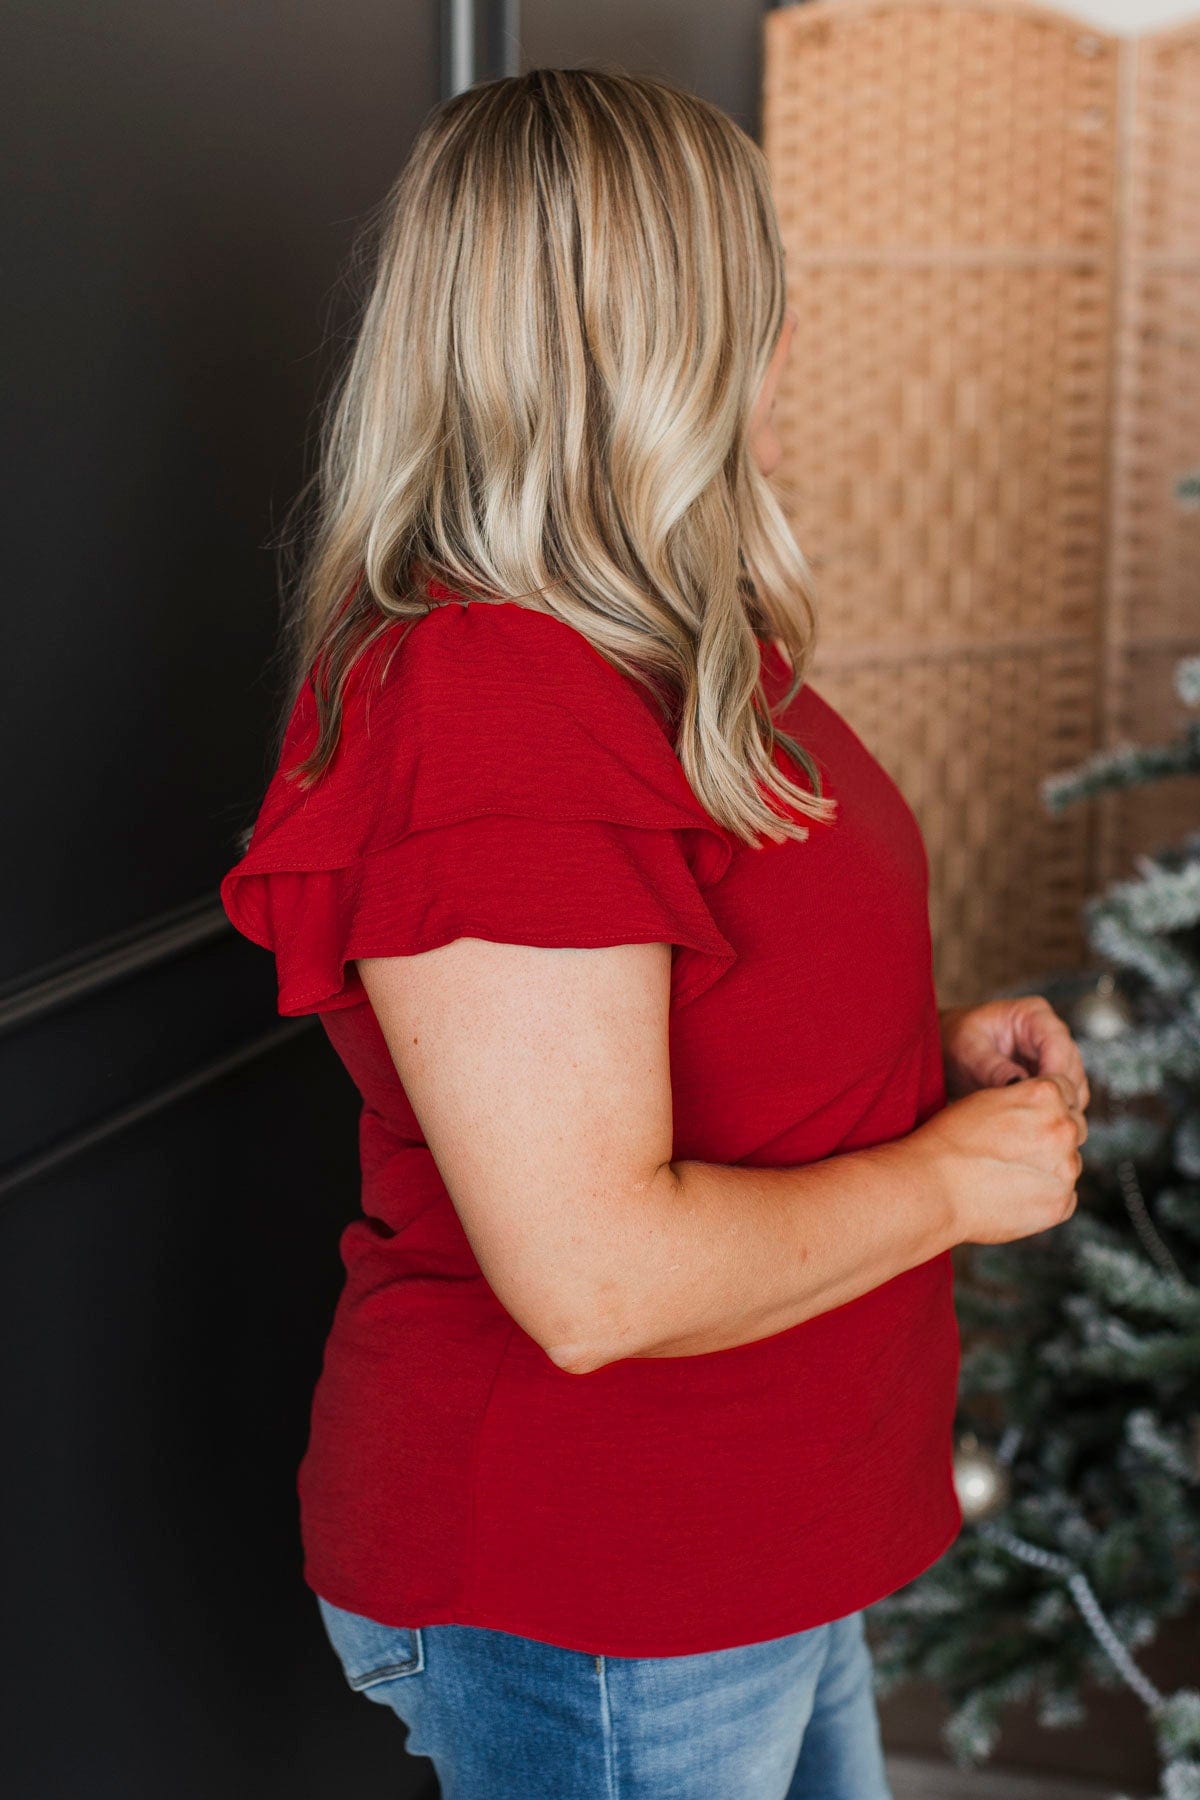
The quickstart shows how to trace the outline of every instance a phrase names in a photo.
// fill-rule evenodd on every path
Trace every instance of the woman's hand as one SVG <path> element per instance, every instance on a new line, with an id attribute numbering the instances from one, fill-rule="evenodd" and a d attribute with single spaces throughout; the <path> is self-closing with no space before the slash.
<path id="1" fill-rule="evenodd" d="M 1059 1071 L 1029 1075 L 1012 1086 L 991 1084 L 949 1101 L 899 1144 L 918 1157 L 930 1192 L 941 1191 L 948 1204 L 952 1243 L 1002 1244 L 1043 1232 L 1070 1217 L 1075 1209 L 1087 1123 L 1072 1080 Z"/>
<path id="2" fill-rule="evenodd" d="M 960 1098 L 982 1088 L 1002 1086 L 1015 1079 L 1035 1075 L 1061 1075 L 1072 1084 L 1080 1111 L 1090 1103 L 1090 1089 L 1079 1050 L 1067 1024 L 1041 995 L 995 999 L 975 1006 L 943 1009 L 939 1012 L 947 1094 L 949 1098 Z"/>

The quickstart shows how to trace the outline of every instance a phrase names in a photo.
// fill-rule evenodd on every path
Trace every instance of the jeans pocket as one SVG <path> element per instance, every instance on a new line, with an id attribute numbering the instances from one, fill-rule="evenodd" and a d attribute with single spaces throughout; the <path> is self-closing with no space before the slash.
<path id="1" fill-rule="evenodd" d="M 384 1684 L 421 1673 L 425 1666 L 424 1643 L 422 1628 L 390 1626 L 338 1607 L 317 1595 L 317 1601 L 326 1632 L 343 1669 L 348 1685 L 356 1692 L 375 1689 Z M 370 1698 L 382 1697 L 368 1692 Z"/>

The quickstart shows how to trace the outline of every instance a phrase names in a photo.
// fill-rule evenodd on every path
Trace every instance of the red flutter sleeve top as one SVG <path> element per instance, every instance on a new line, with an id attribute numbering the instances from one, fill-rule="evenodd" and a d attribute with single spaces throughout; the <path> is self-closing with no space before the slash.
<path id="1" fill-rule="evenodd" d="M 904 1135 L 946 1102 L 928 923 L 928 862 L 918 823 L 897 787 L 838 712 L 806 683 L 780 720 L 816 757 L 839 814 L 801 840 L 752 848 L 720 827 L 697 802 L 649 698 L 568 624 L 518 603 L 446 600 L 381 638 L 351 674 L 336 759 L 307 794 L 282 777 L 315 741 L 313 691 L 302 690 L 247 851 L 220 886 L 231 923 L 276 956 L 281 1015 L 316 1014 L 361 1093 L 362 1211 L 338 1240 L 346 1275 L 325 1348 L 298 1485 L 305 1582 L 334 1604 L 396 1626 L 454 1623 L 495 1628 L 590 1653 L 642 1657 L 704 1652 L 782 1636 L 844 1616 L 907 1584 L 945 1551 L 963 1524 L 951 1476 L 959 1348 L 948 1251 L 831 1310 L 765 1339 L 695 1356 L 623 1359 L 582 1376 L 563 1372 L 505 1310 L 485 1280 L 412 1111 L 354 967 L 355 957 L 413 954 L 464 936 L 555 947 L 665 940 L 673 946 L 669 1025 L 675 1158 L 764 1168 L 801 1164 Z M 778 651 L 762 645 L 764 683 L 773 700 L 789 682 Z M 381 687 L 376 658 L 392 655 Z"/>

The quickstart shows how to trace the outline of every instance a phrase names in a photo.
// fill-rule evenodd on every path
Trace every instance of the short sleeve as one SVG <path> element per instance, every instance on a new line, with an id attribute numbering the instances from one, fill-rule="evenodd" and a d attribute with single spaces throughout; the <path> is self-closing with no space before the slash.
<path id="1" fill-rule="evenodd" d="M 518 602 L 447 603 L 385 635 L 356 666 L 347 687 L 338 750 L 325 774 L 305 792 L 287 777 L 315 742 L 316 708 L 310 683 L 301 692 L 246 852 L 221 882 L 221 901 L 235 929 L 276 957 L 279 1013 L 288 1016 L 339 1009 L 365 1001 L 355 958 L 418 953 L 464 936 L 550 947 L 664 941 L 673 945 L 671 1005 L 676 1010 L 715 985 L 736 958 L 713 909 L 713 891 L 729 866 L 734 840 L 700 805 L 648 700 L 573 627 Z"/>

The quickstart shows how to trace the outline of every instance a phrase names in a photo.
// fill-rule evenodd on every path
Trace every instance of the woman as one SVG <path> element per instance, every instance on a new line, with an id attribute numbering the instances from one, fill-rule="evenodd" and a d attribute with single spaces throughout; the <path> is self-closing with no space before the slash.
<path id="1" fill-rule="evenodd" d="M 298 1478 L 306 1576 L 350 1686 L 396 1711 L 452 1800 L 877 1799 L 888 1794 L 861 1610 L 928 1568 L 961 1529 L 950 1464 L 958 1359 L 950 1248 L 1045 1231 L 1073 1210 L 1087 1084 L 1068 1030 L 1040 996 L 939 1014 L 932 985 L 925 850 L 913 812 L 845 720 L 805 682 L 815 631 L 809 574 L 767 480 L 779 457 L 770 410 L 792 333 L 778 230 L 760 150 L 719 110 L 663 84 L 595 70 L 542 70 L 469 89 L 432 113 L 385 210 L 372 294 L 328 423 L 313 535 L 297 596 L 294 682 L 278 764 L 246 853 L 221 886 L 231 921 L 277 957 L 282 1014 L 317 1013 L 362 1094 L 363 1213 L 340 1238 L 345 1271 Z"/>

